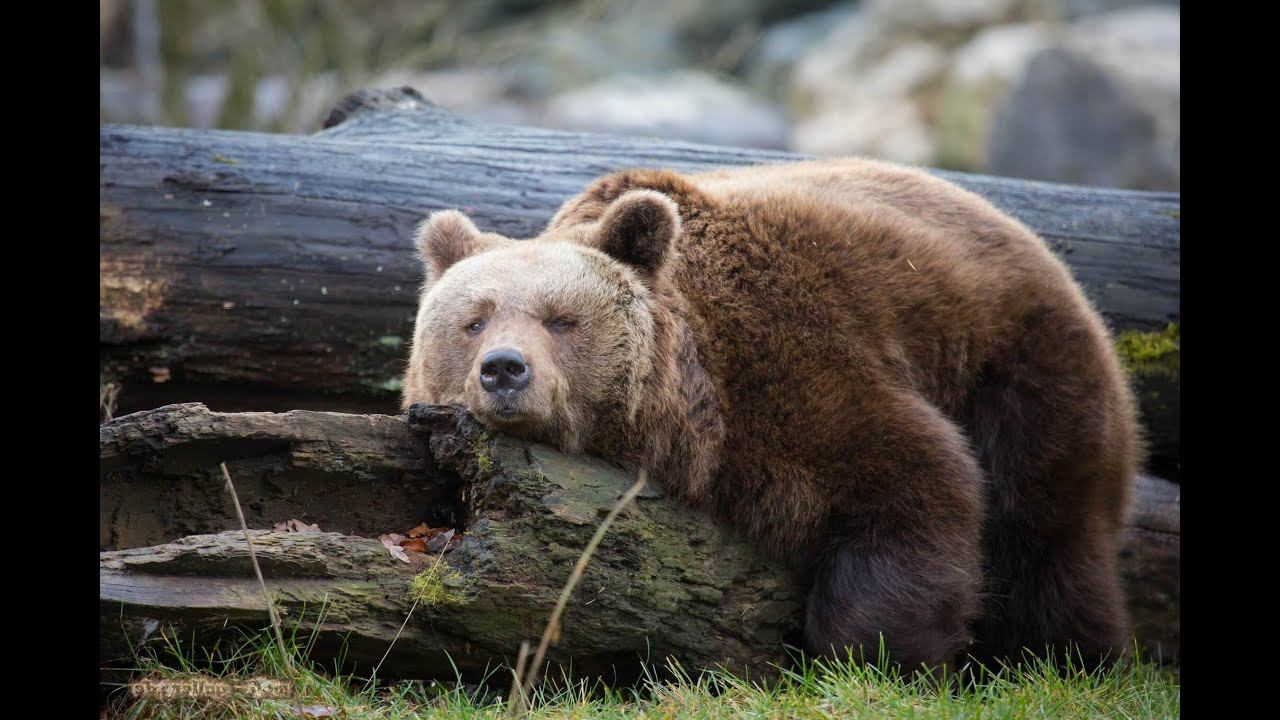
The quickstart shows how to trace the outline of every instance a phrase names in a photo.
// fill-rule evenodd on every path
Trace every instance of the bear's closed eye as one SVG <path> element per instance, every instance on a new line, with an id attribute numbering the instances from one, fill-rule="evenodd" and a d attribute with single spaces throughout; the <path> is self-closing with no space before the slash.
<path id="1" fill-rule="evenodd" d="M 558 333 L 565 333 L 571 330 L 576 326 L 576 322 L 566 318 L 555 318 L 546 323 L 548 328 L 552 331 Z"/>

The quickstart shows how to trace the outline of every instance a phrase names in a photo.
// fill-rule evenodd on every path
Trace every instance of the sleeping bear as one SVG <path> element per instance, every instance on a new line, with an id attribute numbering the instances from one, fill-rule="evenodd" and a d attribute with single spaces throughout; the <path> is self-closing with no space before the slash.
<path id="1" fill-rule="evenodd" d="M 859 158 L 686 173 L 633 169 L 601 177 L 562 206 L 541 235 L 522 241 L 481 230 L 459 211 L 437 211 L 419 227 L 416 243 L 426 270 L 402 401 L 462 405 L 493 430 L 609 457 L 633 471 L 643 468 L 675 498 L 743 527 L 764 550 L 787 561 L 810 587 L 802 629 L 808 652 L 877 655 L 882 644 L 892 662 L 914 667 L 1039 656 L 1106 662 L 1122 653 L 1129 630 L 1116 559 L 1130 488 L 1142 455 L 1134 403 L 1105 326 L 1065 267 L 1033 232 L 974 194 L 920 171 Z"/>

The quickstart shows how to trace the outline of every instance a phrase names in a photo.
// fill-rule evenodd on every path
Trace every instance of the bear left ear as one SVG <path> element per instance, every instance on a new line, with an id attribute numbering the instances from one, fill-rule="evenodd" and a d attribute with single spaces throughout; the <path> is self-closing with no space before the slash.
<path id="1" fill-rule="evenodd" d="M 599 249 L 612 257 L 637 269 L 648 279 L 654 277 L 664 265 L 672 245 L 681 232 L 681 222 L 676 203 L 664 194 L 652 190 L 641 189 L 624 192 L 607 208 L 600 221 L 597 241 Z"/>
<path id="2" fill-rule="evenodd" d="M 418 226 L 416 240 L 416 246 L 427 270 L 429 280 L 435 281 L 454 263 L 488 248 L 483 236 L 470 219 L 464 214 L 456 210 L 436 211 Z"/>

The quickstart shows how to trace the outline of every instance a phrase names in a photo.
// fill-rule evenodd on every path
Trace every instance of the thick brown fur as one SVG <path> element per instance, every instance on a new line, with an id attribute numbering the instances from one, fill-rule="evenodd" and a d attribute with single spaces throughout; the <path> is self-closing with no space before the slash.
<path id="1" fill-rule="evenodd" d="M 977 196 L 922 172 L 867 160 L 843 159 L 685 175 L 655 170 L 624 171 L 600 179 L 565 203 L 542 235 L 523 243 L 480 232 L 457 213 L 433 216 L 423 227 L 419 242 L 428 270 L 403 401 L 465 403 L 490 426 L 646 467 L 678 499 L 740 523 L 770 552 L 789 560 L 813 582 L 805 623 L 805 643 L 812 652 L 876 651 L 881 636 L 892 659 L 908 667 L 954 663 L 968 653 L 981 660 L 1018 659 L 1023 649 L 1060 654 L 1070 646 L 1090 661 L 1120 655 L 1128 633 L 1116 558 L 1131 482 L 1141 457 L 1134 405 L 1105 327 L 1063 265 L 1033 233 Z M 505 407 L 475 384 L 483 354 L 497 347 L 517 347 L 528 358 L 534 381 Z"/>

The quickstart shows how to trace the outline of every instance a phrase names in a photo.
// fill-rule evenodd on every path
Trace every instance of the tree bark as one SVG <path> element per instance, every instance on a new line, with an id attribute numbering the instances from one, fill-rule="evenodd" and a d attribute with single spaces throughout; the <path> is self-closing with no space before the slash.
<path id="1" fill-rule="evenodd" d="M 237 486 L 268 585 L 285 609 L 285 622 L 304 636 L 317 633 L 313 656 L 328 662 L 345 643 L 346 658 L 368 672 L 391 644 L 406 617 L 410 616 L 382 670 L 385 676 L 452 676 L 454 666 L 473 679 L 500 662 L 513 663 L 521 640 L 536 640 L 578 555 L 604 514 L 632 481 L 620 469 L 593 457 L 563 455 L 546 446 L 488 434 L 459 409 L 419 405 L 407 416 L 363 416 L 310 412 L 221 414 L 192 403 L 129 415 L 100 428 L 102 525 L 100 599 L 102 660 L 109 663 L 171 624 L 184 637 L 211 638 L 225 632 L 226 620 L 262 627 L 267 616 L 217 463 L 226 461 Z M 742 534 L 672 501 L 652 485 L 618 518 L 590 563 L 565 615 L 562 638 L 548 656 L 553 665 L 571 662 L 575 672 L 626 679 L 639 671 L 639 659 L 677 658 L 687 670 L 722 666 L 757 677 L 785 659 L 782 642 L 797 642 L 805 591 L 778 562 L 760 556 Z M 1168 660 L 1178 656 L 1178 489 L 1163 480 L 1141 477 L 1123 559 L 1139 641 Z M 403 532 L 423 521 L 458 528 L 464 540 L 436 560 L 416 557 L 413 565 L 394 558 L 375 538 L 382 533 Z M 289 533 L 260 530 L 295 517 L 329 532 Z M 437 594 L 414 607 L 413 578 L 421 574 Z"/>
<path id="2" fill-rule="evenodd" d="M 411 244 L 412 227 L 434 209 L 461 207 L 483 228 L 522 238 L 538 233 L 561 203 L 599 175 L 625 167 L 655 166 L 684 171 L 804 158 L 786 153 L 497 125 L 458 118 L 405 91 L 368 92 L 347 98 L 335 109 L 327 128 L 313 137 L 103 125 L 100 134 L 100 362 L 104 383 L 121 383 L 116 414 L 196 399 L 222 410 L 283 410 L 305 408 L 359 412 L 395 412 L 422 272 Z M 1037 231 L 1070 265 L 1092 299 L 1116 329 L 1154 330 L 1179 320 L 1180 195 L 1077 187 L 933 170 L 990 200 Z M 1153 450 L 1175 472 L 1178 402 L 1176 390 L 1150 389 L 1139 379 Z"/>

